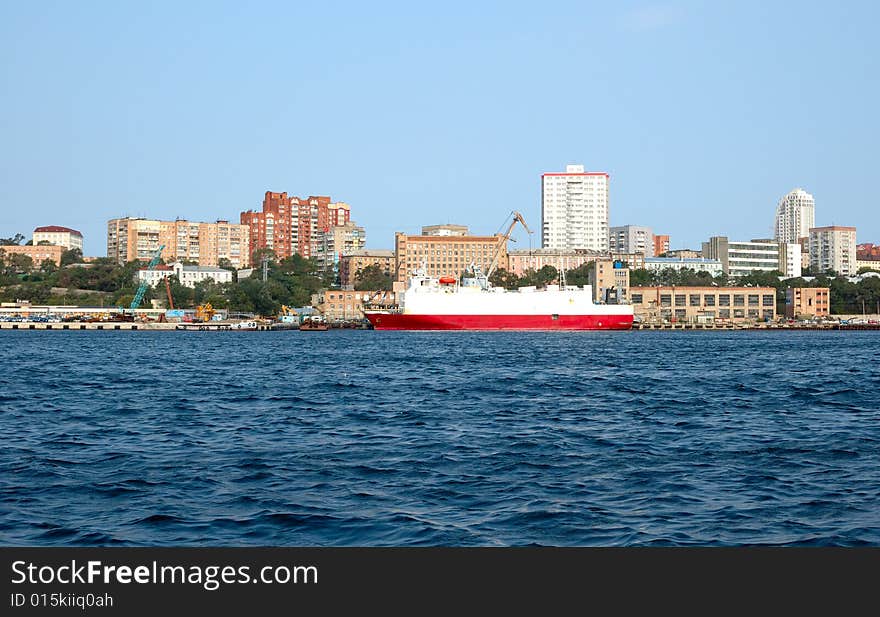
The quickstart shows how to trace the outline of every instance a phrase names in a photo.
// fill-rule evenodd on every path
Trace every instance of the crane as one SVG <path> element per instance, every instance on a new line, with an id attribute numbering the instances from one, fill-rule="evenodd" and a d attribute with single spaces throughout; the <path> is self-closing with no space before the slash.
<path id="1" fill-rule="evenodd" d="M 149 285 L 149 278 L 145 277 L 141 282 L 133 299 L 129 308 L 129 310 L 133 311 L 138 308 Z M 161 245 L 155 252 L 146 269 L 148 271 L 152 270 L 158 263 L 161 257 L 161 254 L 165 247 L 165 245 Z"/>
<path id="2" fill-rule="evenodd" d="M 512 212 L 513 218 L 505 234 L 500 239 L 491 263 L 485 276 L 487 280 L 493 273 L 497 266 L 502 247 L 508 242 L 513 229 L 518 221 L 530 235 L 532 233 L 521 214 L 516 211 Z"/>

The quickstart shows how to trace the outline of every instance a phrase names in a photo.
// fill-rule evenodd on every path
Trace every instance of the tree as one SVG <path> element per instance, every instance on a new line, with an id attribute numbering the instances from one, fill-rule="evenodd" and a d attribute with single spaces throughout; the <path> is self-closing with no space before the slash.
<path id="1" fill-rule="evenodd" d="M 58 272 L 58 267 L 55 262 L 51 259 L 46 259 L 41 262 L 40 266 L 40 270 L 43 274 L 48 276 L 54 274 Z"/>
<path id="2" fill-rule="evenodd" d="M 75 248 L 64 251 L 61 256 L 61 267 L 72 264 L 82 263 L 82 250 L 78 248 Z"/>
<path id="3" fill-rule="evenodd" d="M 372 264 L 362 269 L 358 270 L 355 275 L 354 289 L 359 291 L 368 290 L 374 291 L 383 290 L 392 290 L 393 282 L 389 273 L 384 272 L 379 264 Z"/>
<path id="4" fill-rule="evenodd" d="M 11 246 L 20 245 L 25 236 L 17 232 L 13 237 L 7 238 L 0 238 L 0 246 Z"/>
<path id="5" fill-rule="evenodd" d="M 651 286 L 655 284 L 655 277 L 654 273 L 646 269 L 641 269 L 637 268 L 637 269 L 630 270 L 630 286 L 636 287 L 643 286 Z"/>
<path id="6" fill-rule="evenodd" d="M 516 289 L 519 285 L 520 279 L 517 275 L 501 268 L 495 270 L 489 278 L 489 282 L 493 285 L 498 287 L 502 287 L 506 289 Z"/>

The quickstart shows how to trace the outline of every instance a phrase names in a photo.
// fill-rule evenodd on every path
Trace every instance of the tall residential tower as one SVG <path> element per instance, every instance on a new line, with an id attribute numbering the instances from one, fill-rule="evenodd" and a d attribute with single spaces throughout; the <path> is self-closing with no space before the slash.
<path id="1" fill-rule="evenodd" d="M 542 175 L 542 247 L 552 249 L 588 249 L 600 251 L 609 250 L 609 174 L 602 172 L 585 172 L 583 165 L 567 165 L 565 173 L 546 173 Z"/>
<path id="2" fill-rule="evenodd" d="M 774 239 L 781 243 L 796 243 L 801 239 L 809 236 L 809 230 L 815 226 L 815 205 L 813 196 L 802 189 L 798 188 L 783 196 L 777 206 L 775 221 L 775 234 Z"/>

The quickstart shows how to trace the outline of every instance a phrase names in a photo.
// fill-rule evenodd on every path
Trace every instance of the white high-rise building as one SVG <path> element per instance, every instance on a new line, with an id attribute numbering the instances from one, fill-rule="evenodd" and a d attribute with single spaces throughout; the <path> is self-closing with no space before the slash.
<path id="1" fill-rule="evenodd" d="M 815 221 L 815 205 L 813 196 L 802 189 L 797 188 L 784 196 L 778 203 L 775 221 L 775 234 L 774 239 L 781 243 L 797 243 L 799 239 L 808 237 L 810 229 L 814 227 Z"/>
<path id="2" fill-rule="evenodd" d="M 606 252 L 609 246 L 609 174 L 602 172 L 585 172 L 583 165 L 567 165 L 565 173 L 546 173 L 542 175 L 542 247 L 552 249 L 588 249 Z"/>
<path id="3" fill-rule="evenodd" d="M 810 243 L 810 266 L 813 274 L 824 272 L 833 271 L 839 275 L 850 276 L 855 275 L 857 270 L 856 261 L 856 227 L 827 226 L 826 227 L 812 228 L 809 233 Z"/>

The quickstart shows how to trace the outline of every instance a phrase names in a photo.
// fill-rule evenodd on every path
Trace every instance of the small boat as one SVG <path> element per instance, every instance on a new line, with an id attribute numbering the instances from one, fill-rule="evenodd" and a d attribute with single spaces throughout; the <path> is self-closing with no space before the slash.
<path id="1" fill-rule="evenodd" d="M 330 327 L 323 316 L 318 315 L 314 315 L 309 317 L 305 317 L 299 328 L 301 331 L 327 331 Z"/>

